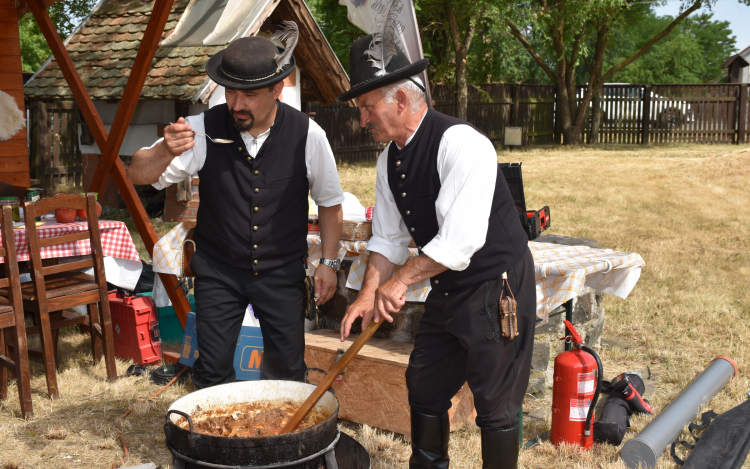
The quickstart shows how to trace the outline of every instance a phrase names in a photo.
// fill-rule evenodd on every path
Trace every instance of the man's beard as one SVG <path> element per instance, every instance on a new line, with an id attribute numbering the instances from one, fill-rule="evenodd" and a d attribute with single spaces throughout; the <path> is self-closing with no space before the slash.
<path id="1" fill-rule="evenodd" d="M 235 128 L 239 131 L 249 131 L 253 127 L 254 123 L 254 116 L 249 109 L 245 109 L 237 111 L 233 110 L 232 109 L 231 114 L 233 118 L 233 124 Z M 237 113 L 247 114 L 249 116 L 246 120 L 241 120 L 236 117 Z"/>

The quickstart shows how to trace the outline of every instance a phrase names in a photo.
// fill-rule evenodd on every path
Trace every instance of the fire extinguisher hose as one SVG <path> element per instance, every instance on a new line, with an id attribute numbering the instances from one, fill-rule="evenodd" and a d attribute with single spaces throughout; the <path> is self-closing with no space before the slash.
<path id="1" fill-rule="evenodd" d="M 599 356 L 594 350 L 582 344 L 580 349 L 590 354 L 595 359 L 597 366 L 597 384 L 586 419 L 584 435 L 587 437 L 591 435 L 591 422 L 602 387 L 603 377 L 603 367 Z"/>

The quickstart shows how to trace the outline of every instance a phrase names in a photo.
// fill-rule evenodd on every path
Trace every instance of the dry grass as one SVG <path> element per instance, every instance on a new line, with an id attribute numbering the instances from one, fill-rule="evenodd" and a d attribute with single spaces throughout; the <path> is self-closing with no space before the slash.
<path id="1" fill-rule="evenodd" d="M 550 204 L 553 220 L 552 233 L 593 238 L 609 248 L 640 253 L 647 263 L 637 286 L 627 301 L 605 296 L 606 324 L 601 352 L 607 378 L 626 370 L 652 370 L 647 396 L 659 412 L 717 355 L 730 355 L 739 365 L 740 374 L 707 406 L 721 413 L 743 401 L 750 384 L 746 369 L 750 359 L 750 241 L 743 223 L 750 196 L 745 182 L 750 178 L 750 149 L 733 146 L 674 146 L 643 148 L 630 146 L 567 149 L 549 148 L 500 155 L 500 161 L 523 161 L 528 205 L 535 208 Z M 123 377 L 114 384 L 106 383 L 103 363 L 92 366 L 87 338 L 71 331 L 61 338 L 63 360 L 59 377 L 62 398 L 54 403 L 46 398 L 46 386 L 40 366 L 33 364 L 32 381 L 35 416 L 29 423 L 20 419 L 15 384 L 9 391 L 10 398 L 0 404 L 0 468 L 31 468 L 106 467 L 122 457 L 113 424 L 129 408 L 159 389 L 144 378 Z M 166 464 L 172 461 L 164 445 L 162 425 L 165 410 L 172 401 L 193 389 L 190 384 L 173 388 L 127 417 L 124 428 L 131 455 L 128 465 L 150 462 Z M 619 448 L 598 444 L 588 453 L 544 443 L 522 452 L 520 463 L 523 468 L 625 468 L 618 455 Z M 343 422 L 342 428 L 363 443 L 373 457 L 373 468 L 406 468 L 410 449 L 400 436 Z M 451 451 L 454 468 L 481 468 L 479 430 L 472 424 L 452 434 Z M 339 170 L 344 189 L 357 195 L 365 206 L 374 203 L 374 164 L 362 167 L 344 166 Z M 527 441 L 549 428 L 550 396 L 540 399 L 526 399 L 524 428 Z M 648 424 L 650 418 L 636 417 L 626 438 L 630 438 Z M 677 467 L 664 456 L 659 462 L 658 469 Z M 120 362 L 117 371 L 123 376 L 128 363 Z"/>

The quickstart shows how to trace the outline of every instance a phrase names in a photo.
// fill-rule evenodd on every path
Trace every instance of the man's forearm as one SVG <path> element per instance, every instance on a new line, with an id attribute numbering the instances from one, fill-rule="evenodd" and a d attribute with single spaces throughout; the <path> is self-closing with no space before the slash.
<path id="1" fill-rule="evenodd" d="M 423 281 L 448 270 L 449 269 L 431 258 L 423 254 L 408 260 L 404 267 L 395 275 L 401 282 L 407 285 L 411 285 Z"/>
<path id="2" fill-rule="evenodd" d="M 127 176 L 131 183 L 138 185 L 152 184 L 158 182 L 160 176 L 166 169 L 174 157 L 169 152 L 166 148 L 164 141 L 163 141 L 151 148 L 137 151 L 132 157 L 131 164 L 127 170 Z"/>
<path id="3" fill-rule="evenodd" d="M 320 232 L 322 253 L 322 257 L 328 259 L 334 259 L 338 256 L 339 244 L 341 234 L 343 218 L 343 212 L 341 204 L 328 207 L 318 206 Z"/>
<path id="4" fill-rule="evenodd" d="M 396 265 L 390 261 L 382 254 L 375 252 L 371 252 L 360 292 L 358 296 L 363 298 L 368 297 L 374 297 L 375 292 L 379 286 L 389 279 L 393 275 Z"/>

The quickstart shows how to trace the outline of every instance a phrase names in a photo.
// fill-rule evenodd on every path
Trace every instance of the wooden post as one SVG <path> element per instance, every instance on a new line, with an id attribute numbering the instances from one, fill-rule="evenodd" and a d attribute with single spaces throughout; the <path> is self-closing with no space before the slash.
<path id="1" fill-rule="evenodd" d="M 47 41 L 73 95 L 96 142 L 100 149 L 107 148 L 107 142 L 108 134 L 78 73 L 64 45 L 41 0 L 28 0 L 28 4 Z M 147 250 L 152 255 L 153 247 L 158 240 L 156 233 L 137 194 L 133 185 L 128 181 L 123 163 L 119 157 L 114 159 L 113 177 L 130 213 Z M 191 310 L 187 297 L 183 294 L 181 289 L 176 289 L 178 282 L 174 275 L 160 274 L 161 279 L 181 323 L 185 327 L 187 312 Z M 130 117 L 137 103 L 140 88 L 133 99 L 127 103 L 132 108 L 129 112 Z M 151 36 L 152 40 L 156 42 L 160 39 L 160 34 Z M 120 107 L 126 104 L 121 101 Z"/>
<path id="2" fill-rule="evenodd" d="M 516 127 L 518 126 L 519 118 L 520 85 L 516 84 L 512 88 L 512 98 L 511 111 L 510 118 L 511 126 Z"/>
<path id="3" fill-rule="evenodd" d="M 560 94 L 558 91 L 557 86 L 555 89 L 555 100 L 554 123 L 554 142 L 557 144 L 562 144 L 562 134 L 560 114 L 561 111 Z"/>
<path id="4" fill-rule="evenodd" d="M 745 143 L 747 129 L 746 126 L 747 119 L 750 118 L 748 115 L 748 105 L 750 85 L 745 84 L 741 84 L 739 92 L 739 105 L 737 106 L 738 112 L 737 137 L 736 142 L 739 144 Z"/>
<path id="5" fill-rule="evenodd" d="M 30 178 L 39 179 L 44 185 L 45 179 L 46 155 L 48 151 L 48 147 L 47 142 L 49 138 L 49 118 L 46 103 L 39 101 L 32 101 L 30 104 L 30 141 Z"/>
<path id="6" fill-rule="evenodd" d="M 650 120 L 651 99 L 652 89 L 651 85 L 644 85 L 643 89 L 642 106 L 642 144 L 646 146 L 649 142 L 650 136 L 650 126 L 651 118 Z"/>
<path id="7" fill-rule="evenodd" d="M 115 159 L 119 159 L 119 151 L 130 123 L 146 78 L 173 5 L 174 0 L 156 0 L 124 91 L 111 128 L 111 133 L 107 139 L 106 147 L 100 147 L 102 152 L 96 172 L 93 177 L 90 189 L 93 192 L 104 193 Z"/>

